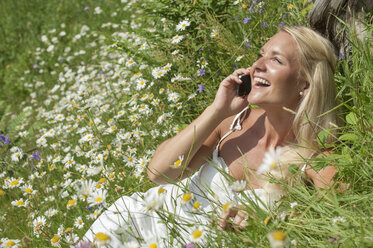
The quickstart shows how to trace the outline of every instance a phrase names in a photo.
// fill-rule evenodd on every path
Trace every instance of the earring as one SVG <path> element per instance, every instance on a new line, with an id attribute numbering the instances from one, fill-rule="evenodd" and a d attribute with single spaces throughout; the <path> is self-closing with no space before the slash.
<path id="1" fill-rule="evenodd" d="M 304 93 L 302 91 L 298 93 L 300 94 L 298 95 L 303 96 Z"/>

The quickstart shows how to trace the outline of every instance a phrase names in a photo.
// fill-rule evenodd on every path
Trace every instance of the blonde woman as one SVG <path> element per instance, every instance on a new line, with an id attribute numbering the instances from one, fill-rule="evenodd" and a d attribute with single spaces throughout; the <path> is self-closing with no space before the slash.
<path id="1" fill-rule="evenodd" d="M 164 212 L 176 214 L 181 217 L 174 219 L 175 223 L 186 221 L 185 228 L 179 228 L 181 243 L 193 242 L 193 228 L 188 228 L 188 223 L 199 223 L 207 226 L 214 217 L 219 219 L 220 228 L 225 229 L 229 224 L 228 219 L 233 217 L 233 223 L 237 229 L 245 228 L 247 213 L 226 206 L 239 201 L 238 191 L 224 174 L 229 174 L 232 179 L 246 185 L 245 199 L 251 199 L 263 207 L 267 207 L 283 193 L 281 188 L 269 184 L 265 173 L 254 173 L 259 170 L 263 171 L 263 160 L 269 150 L 277 156 L 281 147 L 282 151 L 280 159 L 272 158 L 279 164 L 271 173 L 279 179 L 289 180 L 286 167 L 290 163 L 299 163 L 304 174 L 319 188 L 330 187 L 337 169 L 330 165 L 320 171 L 313 170 L 309 165 L 303 163 L 306 159 L 324 152 L 321 147 L 317 147 L 316 136 L 319 131 L 327 129 L 337 121 L 334 111 L 336 95 L 334 81 L 335 59 L 333 48 L 329 42 L 311 29 L 304 27 L 284 27 L 263 46 L 257 59 L 250 68 L 238 69 L 222 81 L 212 104 L 193 122 L 176 136 L 165 141 L 158 147 L 148 168 L 149 178 L 157 184 L 166 184 L 150 190 L 145 195 L 139 194 L 121 198 L 99 217 L 85 237 L 93 241 L 97 233 L 107 233 L 111 238 L 113 246 L 119 246 L 121 240 L 147 240 L 154 237 L 165 246 L 171 245 L 167 239 L 169 232 L 167 224 L 161 221 L 163 215 L 156 211 L 150 211 L 140 203 L 150 198 L 155 202 L 162 198 Z M 236 96 L 236 87 L 243 82 L 239 78 L 239 74 L 251 74 L 252 89 L 248 96 Z M 260 107 L 253 109 L 247 108 L 249 103 Z M 205 214 L 190 214 L 195 210 Z M 179 186 L 169 182 L 179 181 Z M 178 229 L 173 223 L 172 228 Z"/>

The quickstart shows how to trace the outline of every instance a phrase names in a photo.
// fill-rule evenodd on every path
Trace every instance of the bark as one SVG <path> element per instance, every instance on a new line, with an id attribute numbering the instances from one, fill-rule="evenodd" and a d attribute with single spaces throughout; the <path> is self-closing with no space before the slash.
<path id="1" fill-rule="evenodd" d="M 359 40 L 364 40 L 367 36 L 366 27 L 364 24 L 364 13 L 367 13 L 373 10 L 373 0 L 316 0 L 313 7 L 308 15 L 308 20 L 311 27 L 322 34 L 332 42 L 336 49 L 337 54 L 349 52 L 350 45 L 348 39 L 348 31 L 345 25 L 340 21 L 344 22 L 356 30 L 356 33 Z"/>

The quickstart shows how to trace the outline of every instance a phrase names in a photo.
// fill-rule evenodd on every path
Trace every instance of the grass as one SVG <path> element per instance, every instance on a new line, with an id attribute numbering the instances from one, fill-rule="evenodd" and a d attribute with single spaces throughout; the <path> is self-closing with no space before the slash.
<path id="1" fill-rule="evenodd" d="M 174 135 L 199 115 L 213 99 L 220 81 L 237 67 L 245 67 L 254 61 L 259 48 L 275 33 L 282 22 L 288 25 L 306 24 L 305 16 L 310 6 L 304 6 L 302 1 L 279 1 L 267 2 L 263 5 L 247 1 L 247 6 L 220 1 L 171 2 L 167 1 L 62 1 L 4 1 L 0 3 L 1 42 L 0 46 L 1 58 L 0 133 L 12 143 L 0 145 L 1 162 L 0 181 L 0 247 L 10 247 L 14 243 L 23 247 L 50 247 L 60 236 L 59 244 L 63 247 L 74 245 L 94 221 L 95 216 L 121 196 L 147 190 L 154 185 L 145 177 L 144 170 L 155 149 L 163 140 Z M 336 77 L 342 119 L 346 124 L 338 130 L 341 135 L 334 147 L 335 154 L 317 161 L 321 167 L 329 163 L 338 164 L 338 180 L 350 184 L 349 190 L 342 193 L 327 191 L 323 196 L 302 184 L 287 189 L 288 193 L 277 210 L 269 213 L 258 212 L 247 230 L 240 233 L 225 232 L 209 242 L 213 248 L 228 241 L 233 247 L 268 246 L 267 233 L 283 229 L 288 240 L 300 247 L 368 247 L 373 245 L 372 210 L 372 125 L 372 61 L 371 40 L 362 43 L 352 38 L 352 51 L 340 60 Z M 106 196 L 101 205 L 90 204 L 91 200 L 79 191 L 80 182 L 92 180 L 93 191 L 106 191 Z M 184 30 L 176 31 L 176 26 L 187 17 L 191 23 Z M 175 35 L 184 36 L 179 43 L 171 43 Z M 269 216 L 271 221 L 264 225 L 264 219 Z M 174 233 L 170 239 L 179 237 Z M 252 18 L 244 23 L 246 17 Z M 198 93 L 202 85 L 204 90 Z"/>

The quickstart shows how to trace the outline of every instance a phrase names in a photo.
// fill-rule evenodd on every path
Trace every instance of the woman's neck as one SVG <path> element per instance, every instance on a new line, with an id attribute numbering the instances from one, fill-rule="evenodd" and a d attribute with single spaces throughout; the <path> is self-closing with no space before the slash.
<path id="1" fill-rule="evenodd" d="M 272 146 L 276 147 L 281 145 L 281 146 L 292 143 L 296 143 L 296 137 L 292 130 L 292 126 L 294 118 L 294 114 L 288 111 L 281 109 L 265 109 L 264 129 L 265 131 L 263 138 L 263 141 L 266 147 Z"/>

